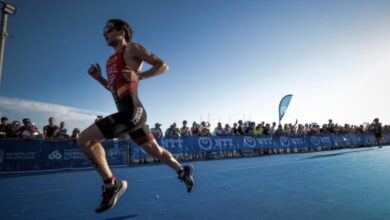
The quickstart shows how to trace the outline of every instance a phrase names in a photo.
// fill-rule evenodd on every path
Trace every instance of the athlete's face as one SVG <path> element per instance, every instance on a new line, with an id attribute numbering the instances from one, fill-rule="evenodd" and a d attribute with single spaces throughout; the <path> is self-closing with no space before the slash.
<path id="1" fill-rule="evenodd" d="M 108 22 L 104 28 L 103 29 L 103 34 L 109 46 L 114 46 L 119 42 L 122 40 L 122 33 L 123 31 L 117 29 L 112 22 Z"/>

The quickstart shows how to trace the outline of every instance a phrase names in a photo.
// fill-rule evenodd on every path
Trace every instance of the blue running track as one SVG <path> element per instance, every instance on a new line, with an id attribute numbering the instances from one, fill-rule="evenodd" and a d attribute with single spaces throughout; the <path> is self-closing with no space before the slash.
<path id="1" fill-rule="evenodd" d="M 206 220 L 211 219 L 263 219 L 270 220 L 274 219 L 319 220 L 323 219 L 344 220 L 390 219 L 390 146 L 382 148 L 363 148 L 300 154 L 290 154 L 245 158 L 194 162 L 196 185 L 193 192 L 188 194 L 183 183 L 178 181 L 175 173 L 165 165 L 154 165 L 120 168 L 115 168 L 114 172 L 118 178 L 128 180 L 129 185 L 128 189 L 114 208 L 101 214 L 95 214 L 94 209 L 100 203 L 101 181 L 96 172 L 92 170 L 61 172 L 29 175 L 0 175 L 0 220 L 17 219 L 39 220 L 44 219 L 100 219 L 113 220 L 136 219 L 171 219 L 175 220 L 190 219 Z"/>

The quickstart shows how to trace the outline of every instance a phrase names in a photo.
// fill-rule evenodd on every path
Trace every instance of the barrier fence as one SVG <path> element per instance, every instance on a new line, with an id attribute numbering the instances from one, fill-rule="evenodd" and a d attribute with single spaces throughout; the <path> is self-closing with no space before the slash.
<path id="1" fill-rule="evenodd" d="M 157 140 L 159 144 L 170 151 L 173 155 L 187 159 L 197 159 L 196 155 L 215 154 L 222 154 L 245 151 L 254 152 L 268 150 L 275 150 L 296 149 L 299 153 L 303 149 L 334 149 L 350 147 L 355 147 L 372 146 L 377 144 L 375 137 L 371 134 L 348 134 L 346 135 L 324 135 L 292 137 L 270 137 L 264 136 L 260 137 L 240 136 L 220 136 L 198 137 L 164 138 Z M 9 139 L 0 139 L 0 173 L 23 171 L 58 170 L 91 167 L 90 162 L 86 159 L 74 140 L 31 140 Z M 145 159 L 149 156 L 133 141 L 115 140 L 107 140 L 102 143 L 106 151 L 107 158 L 110 165 L 115 166 L 127 166 L 131 160 Z M 383 138 L 384 145 L 390 143 L 390 134 L 385 134 Z"/>
<path id="2" fill-rule="evenodd" d="M 9 139 L 0 139 L 0 172 L 21 171 L 48 170 L 58 170 L 80 168 L 90 167 L 91 165 L 89 160 L 87 160 L 74 140 L 31 140 Z M 107 140 L 102 143 L 106 151 L 107 158 L 109 163 L 114 166 L 123 165 L 128 165 L 129 160 L 128 147 L 127 142 L 120 140 Z"/>

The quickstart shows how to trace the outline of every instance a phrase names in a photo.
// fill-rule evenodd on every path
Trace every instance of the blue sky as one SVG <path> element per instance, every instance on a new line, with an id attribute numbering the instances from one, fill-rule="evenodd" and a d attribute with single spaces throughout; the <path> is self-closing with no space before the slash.
<path id="1" fill-rule="evenodd" d="M 106 115 L 117 111 L 111 95 L 86 73 L 91 63 L 98 63 L 104 66 L 107 58 L 114 50 L 105 44 L 101 30 L 109 18 L 121 18 L 129 22 L 134 29 L 134 41 L 140 43 L 167 62 L 170 67 L 169 73 L 140 82 L 139 94 L 148 114 L 148 125 L 160 121 L 165 129 L 172 122 L 210 120 L 214 126 L 217 122 L 232 123 L 240 119 L 271 122 L 278 120 L 277 108 L 280 100 L 286 94 L 295 94 L 282 122 L 313 122 L 324 123 L 330 118 L 339 123 L 361 124 L 378 117 L 386 124 L 390 124 L 390 105 L 387 97 L 390 91 L 390 1 L 331 0 L 327 1 L 251 1 L 225 1 L 147 0 L 143 1 L 73 0 L 38 0 L 30 1 L 15 0 L 9 1 L 18 7 L 17 14 L 8 18 L 8 32 L 13 37 L 7 39 L 3 71 L 0 89 L 0 112 L 12 120 L 30 116 L 41 128 L 50 116 L 56 116 L 57 122 L 66 121 L 69 129 L 76 127 L 84 128 L 92 123 L 96 114 Z"/>

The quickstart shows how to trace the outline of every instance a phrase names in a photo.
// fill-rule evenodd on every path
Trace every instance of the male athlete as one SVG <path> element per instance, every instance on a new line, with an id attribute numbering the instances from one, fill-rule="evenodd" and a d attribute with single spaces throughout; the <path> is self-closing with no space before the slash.
<path id="1" fill-rule="evenodd" d="M 178 178 L 186 184 L 187 191 L 191 193 L 194 182 L 192 175 L 193 169 L 191 165 L 187 166 L 183 166 L 174 158 L 170 152 L 158 145 L 151 132 L 145 124 L 147 118 L 145 110 L 137 95 L 137 89 L 139 80 L 143 80 L 157 75 L 167 71 L 169 67 L 160 58 L 146 50 L 142 45 L 132 42 L 132 29 L 125 21 L 118 19 L 111 19 L 107 23 L 103 30 L 103 34 L 109 46 L 113 47 L 116 51 L 109 58 L 106 65 L 107 79 L 103 77 L 99 64 L 91 65 L 88 71 L 90 75 L 112 93 L 117 106 L 118 112 L 108 116 L 96 122 L 82 132 L 77 142 L 84 153 L 91 161 L 97 171 L 102 177 L 104 182 L 102 195 L 103 199 L 100 205 L 94 210 L 99 213 L 105 211 L 113 207 L 116 203 L 119 197 L 124 193 L 127 188 L 127 181 L 116 179 L 112 173 L 106 159 L 105 151 L 100 143 L 103 139 L 111 139 L 127 133 L 149 154 L 174 169 L 178 174 Z M 152 66 L 148 71 L 141 72 L 144 61 Z"/>
<path id="2" fill-rule="evenodd" d="M 375 137 L 376 140 L 378 145 L 379 145 L 379 148 L 382 148 L 382 127 L 381 123 L 380 123 L 378 118 L 375 118 L 372 125 L 373 127 L 373 129 Z"/>

